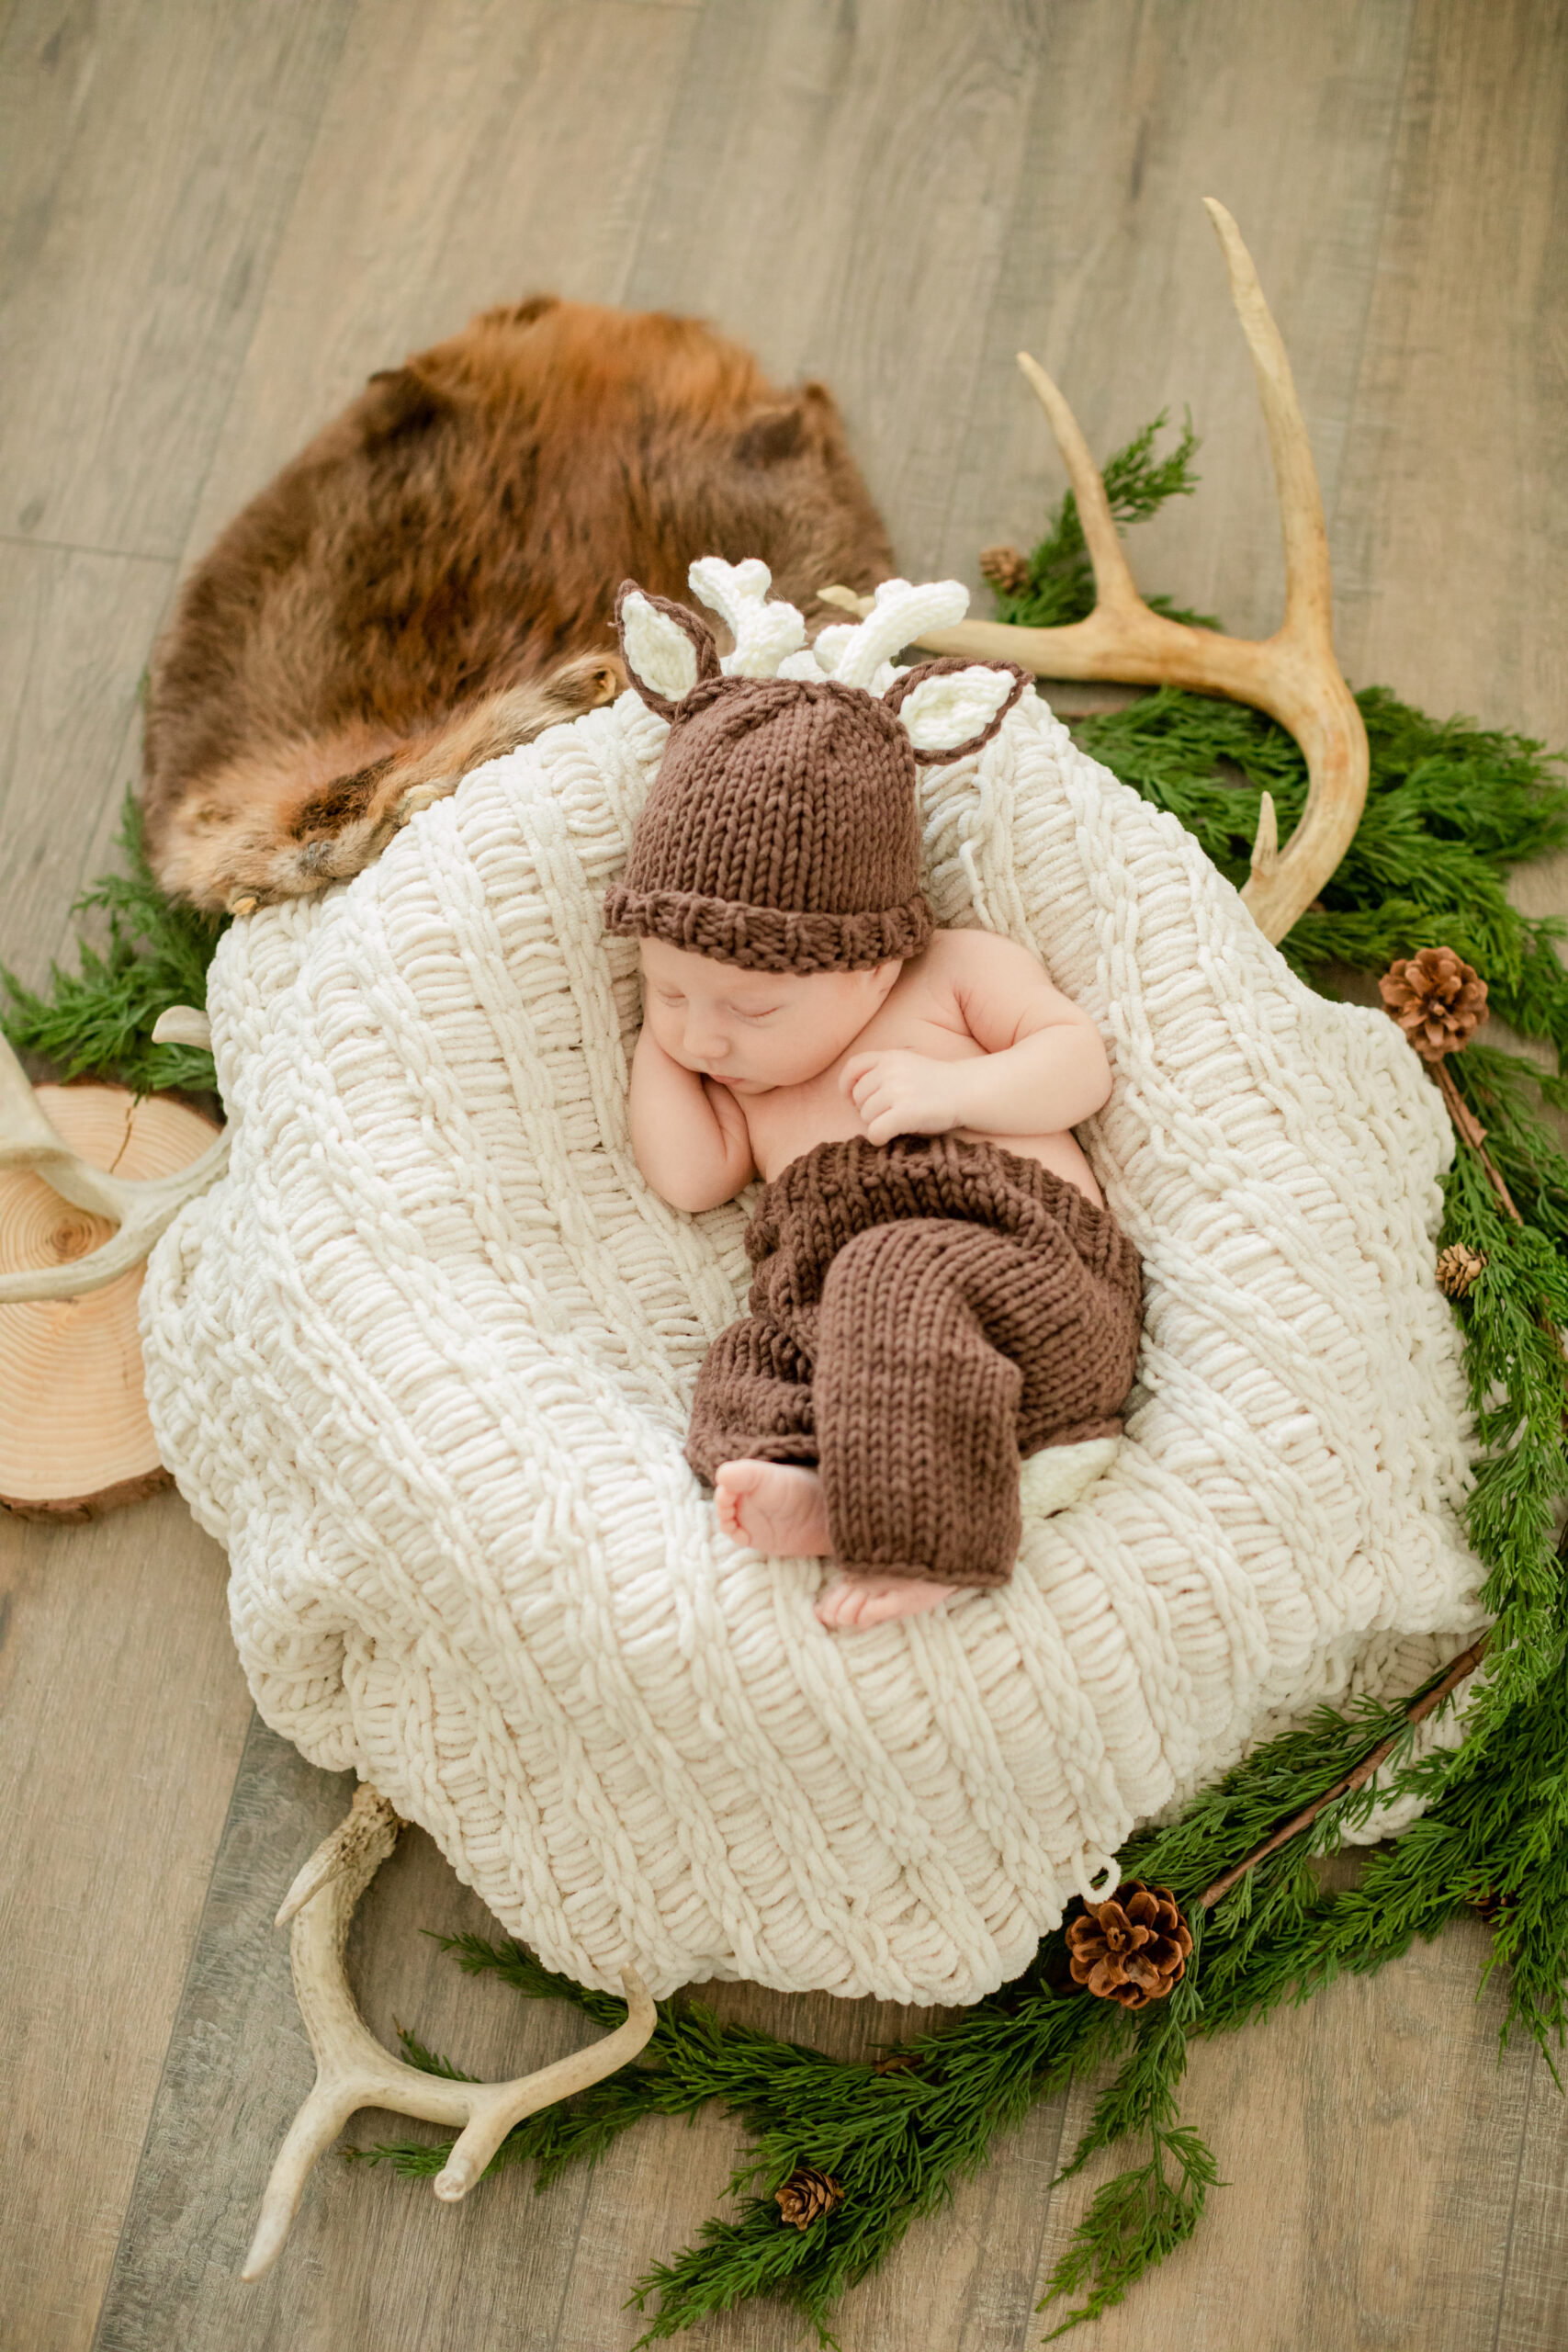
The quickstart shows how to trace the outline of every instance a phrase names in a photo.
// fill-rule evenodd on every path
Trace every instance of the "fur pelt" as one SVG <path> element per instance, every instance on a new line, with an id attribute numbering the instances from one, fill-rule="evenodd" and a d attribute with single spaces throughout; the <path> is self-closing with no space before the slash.
<path id="1" fill-rule="evenodd" d="M 697 321 L 561 302 L 548 296 L 479 314 L 459 335 L 383 374 L 239 515 L 186 582 L 153 662 L 147 708 L 143 794 L 149 853 L 162 886 L 205 909 L 236 909 L 311 890 L 361 870 L 414 810 L 454 788 L 463 774 L 618 692 L 611 608 L 617 583 L 630 577 L 658 594 L 683 594 L 689 563 L 702 554 L 767 561 L 778 594 L 806 609 L 829 581 L 867 590 L 892 571 L 891 549 L 825 387 L 773 387 L 750 354 Z"/>

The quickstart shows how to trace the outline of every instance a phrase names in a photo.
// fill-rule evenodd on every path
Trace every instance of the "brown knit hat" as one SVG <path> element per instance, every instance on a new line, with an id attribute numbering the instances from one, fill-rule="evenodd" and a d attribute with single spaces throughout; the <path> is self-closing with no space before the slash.
<path id="1" fill-rule="evenodd" d="M 919 751 L 898 712 L 921 680 L 970 666 L 951 662 L 921 665 L 881 697 L 831 680 L 722 677 L 712 633 L 696 614 L 626 583 L 617 598 L 617 623 L 628 674 L 642 697 L 671 720 L 671 734 L 635 833 L 626 874 L 604 899 L 604 924 L 612 933 L 658 936 L 673 945 L 750 968 L 803 973 L 865 967 L 918 955 L 931 936 L 931 914 L 920 888 L 916 769 L 921 758 L 955 759 L 990 738 L 1022 689 L 1024 674 L 1009 667 L 1012 691 L 983 729 L 956 748 Z M 670 624 L 690 641 L 682 695 L 664 694 L 647 676 L 649 636 L 664 624 L 654 655 L 672 645 Z"/>

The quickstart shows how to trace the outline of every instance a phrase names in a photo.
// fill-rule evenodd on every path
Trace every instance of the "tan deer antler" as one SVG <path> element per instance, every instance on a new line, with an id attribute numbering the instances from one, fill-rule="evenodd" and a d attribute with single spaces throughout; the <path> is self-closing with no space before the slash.
<path id="1" fill-rule="evenodd" d="M 349 1813 L 301 1870 L 277 1914 L 276 1925 L 291 1924 L 291 1962 L 296 1996 L 317 2063 L 317 2081 L 291 2126 L 275 2163 L 242 2278 L 254 2282 L 270 2267 L 283 2245 L 310 2168 L 357 2108 L 370 2106 L 463 2129 L 433 2188 L 447 2201 L 462 2198 L 483 2173 L 509 2130 L 525 2118 L 608 2076 L 643 2050 L 658 2023 L 655 2007 L 635 1969 L 622 1971 L 628 2011 L 625 2023 L 593 2045 L 526 2076 L 496 2085 L 452 2080 L 428 2074 L 391 2056 L 365 2026 L 346 1981 L 343 1957 L 354 1909 L 403 1826 L 389 1804 L 367 1785 L 360 1786 Z"/>
<path id="2" fill-rule="evenodd" d="M 229 1154 L 229 1137 L 221 1135 L 195 1161 L 165 1177 L 139 1181 L 114 1176 L 95 1167 L 65 1143 L 40 1107 L 13 1049 L 0 1035 L 0 1170 L 28 1169 L 39 1176 L 67 1203 L 112 1222 L 119 1229 L 96 1250 L 67 1263 L 0 1275 L 0 1304 L 80 1296 L 113 1282 L 140 1263 L 182 1207 L 203 1192 L 222 1173 Z"/>
<path id="3" fill-rule="evenodd" d="M 1074 492 L 1098 590 L 1096 610 L 1086 620 L 1052 629 L 970 621 L 922 634 L 917 642 L 933 652 L 1018 661 L 1042 676 L 1174 684 L 1225 696 L 1266 710 L 1293 735 L 1307 760 L 1308 797 L 1302 820 L 1282 850 L 1278 846 L 1272 798 L 1265 793 L 1244 899 L 1267 938 L 1280 939 L 1332 875 L 1353 837 L 1366 797 L 1370 754 L 1360 714 L 1335 660 L 1326 534 L 1318 484 L 1284 346 L 1234 220 L 1223 205 L 1209 198 L 1204 201 L 1224 254 L 1233 300 L 1250 349 L 1269 440 L 1281 515 L 1286 576 L 1286 616 L 1274 636 L 1256 643 L 1187 626 L 1152 612 L 1136 591 L 1099 472 L 1066 401 L 1046 373 L 1025 353 L 1018 361 L 1047 415 Z M 823 597 L 846 610 L 868 614 L 872 603 L 844 589 L 831 589 Z"/>

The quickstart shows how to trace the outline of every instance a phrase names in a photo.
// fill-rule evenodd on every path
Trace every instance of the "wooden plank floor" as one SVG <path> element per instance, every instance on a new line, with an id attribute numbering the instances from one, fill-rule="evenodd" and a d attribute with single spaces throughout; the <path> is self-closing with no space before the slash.
<path id="1" fill-rule="evenodd" d="M 1031 537 L 1059 479 L 1010 355 L 1027 345 L 1055 371 L 1101 453 L 1164 405 L 1205 435 L 1202 491 L 1134 542 L 1141 576 L 1252 631 L 1271 626 L 1280 582 L 1275 521 L 1249 372 L 1198 198 L 1218 193 L 1241 220 L 1292 350 L 1330 514 L 1343 662 L 1428 706 L 1568 738 L 1568 410 L 1562 347 L 1568 275 L 1568 9 L 1552 0 L 0 0 L 0 341 L 6 367 L 0 425 L 0 956 L 34 978 L 65 943 L 70 898 L 102 865 L 138 747 L 137 682 L 182 565 L 371 370 L 527 290 L 700 311 L 752 342 L 775 371 L 821 373 L 839 391 L 906 571 L 976 573 L 981 544 Z M 722 2192 L 737 2138 L 721 2118 L 642 2130 L 542 2201 L 509 2175 L 454 2211 L 381 2173 L 323 2163 L 282 2263 L 258 2289 L 235 2279 L 266 2166 L 310 2071 L 271 1911 L 344 1793 L 255 1723 L 228 1641 L 221 1556 L 168 1496 L 88 1529 L 0 1524 L 0 2346 L 18 2352 L 621 2352 L 638 2326 L 621 2301 L 637 2272 L 689 2236 Z M 1496 2057 L 1497 1984 L 1474 1997 L 1485 1932 L 1474 1926 L 1193 2059 L 1189 2104 L 1229 2180 L 1200 2237 L 1080 2342 L 1085 2351 L 1536 2352 L 1568 2342 L 1568 2111 L 1532 2045 Z M 1039 2109 L 990 2167 L 845 2306 L 845 2352 L 1016 2352 L 1043 2332 L 1031 2307 L 1095 2180 L 1049 2188 L 1086 2100 Z M 403 2019 L 473 2068 L 511 2072 L 570 2048 L 581 2028 L 461 1978 L 417 1932 L 484 1919 L 425 1839 L 412 1835 L 366 1904 L 353 1958 L 373 2023 Z M 901 2030 L 893 2010 L 727 1988 L 722 2005 L 848 2053 Z M 798 2332 L 766 2310 L 716 2322 L 702 2340 L 727 2352 L 774 2352 Z M 1532 907 L 1568 903 L 1562 874 L 1524 884 Z"/>

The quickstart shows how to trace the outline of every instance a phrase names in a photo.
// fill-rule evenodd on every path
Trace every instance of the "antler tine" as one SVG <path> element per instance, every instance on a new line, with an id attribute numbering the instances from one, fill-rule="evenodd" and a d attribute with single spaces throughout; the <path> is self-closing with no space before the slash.
<path id="1" fill-rule="evenodd" d="M 1222 249 L 1234 306 L 1248 346 L 1269 444 L 1280 514 L 1285 564 L 1286 608 L 1280 635 L 1308 639 L 1332 660 L 1332 598 L 1326 530 L 1319 486 L 1285 345 L 1264 297 L 1252 258 L 1228 209 L 1214 198 L 1202 199 Z"/>
<path id="2" fill-rule="evenodd" d="M 975 621 L 920 632 L 918 642 L 936 653 L 1021 662 L 1043 676 L 1172 684 L 1222 695 L 1265 709 L 1293 735 L 1307 760 L 1308 795 L 1302 820 L 1283 848 L 1278 848 L 1272 802 L 1264 795 L 1245 901 L 1267 938 L 1281 938 L 1335 871 L 1356 830 L 1365 800 L 1370 763 L 1364 724 L 1334 656 L 1326 537 L 1315 471 L 1285 351 L 1235 221 L 1221 204 L 1206 199 L 1226 264 L 1233 300 L 1251 353 L 1270 441 L 1285 547 L 1288 606 L 1277 634 L 1258 643 L 1189 627 L 1152 612 L 1136 593 L 1096 469 L 1066 401 L 1038 364 L 1021 355 L 1021 365 L 1047 415 L 1072 482 L 1096 576 L 1098 605 L 1088 619 L 1053 629 Z M 848 591 L 819 592 L 849 611 L 870 609 Z"/>
<path id="3" fill-rule="evenodd" d="M 403 1824 L 386 1800 L 363 1784 L 348 1815 L 299 1872 L 277 1917 L 292 1919 L 290 1955 L 295 1992 L 317 2064 L 317 2082 L 294 2120 L 273 2167 L 242 2278 L 254 2282 L 276 2260 L 310 2169 L 356 2109 L 369 2105 L 463 2129 L 434 2186 L 446 2202 L 461 2199 L 480 2177 L 508 2132 L 527 2116 L 607 2076 L 641 2052 L 658 2022 L 655 2007 L 635 1969 L 623 1970 L 627 2019 L 600 2041 L 532 2075 L 500 2084 L 469 2083 L 430 2075 L 392 2057 L 365 2026 L 346 1981 L 344 1954 L 354 1910 L 377 1871 L 391 1851 Z"/>
<path id="4" fill-rule="evenodd" d="M 1071 409 L 1052 379 L 1030 354 L 1019 353 L 1016 361 L 1044 412 L 1069 479 L 1095 580 L 1099 611 L 1147 610 L 1137 592 L 1118 533 L 1102 479 Z"/>
<path id="5" fill-rule="evenodd" d="M 229 1137 L 221 1135 L 197 1160 L 164 1178 L 138 1181 L 107 1175 L 68 1147 L 43 1112 L 9 1043 L 0 1035 L 0 1169 L 26 1168 L 39 1175 L 64 1201 L 115 1224 L 119 1229 L 95 1251 L 64 1264 L 0 1274 L 0 1304 L 80 1296 L 113 1282 L 140 1263 L 182 1207 L 201 1193 L 224 1170 L 229 1152 Z"/>
<path id="6" fill-rule="evenodd" d="M 8 1040 L 0 1032 L 0 1170 L 22 1167 L 35 1169 L 62 1198 L 92 1214 L 119 1221 L 120 1212 L 110 1178 L 70 1149 L 44 1113 Z"/>
<path id="7" fill-rule="evenodd" d="M 368 1783 L 362 1783 L 355 1792 L 348 1814 L 300 1868 L 275 1917 L 275 1928 L 288 1926 L 321 1889 L 340 1876 L 350 1876 L 364 1868 L 364 1875 L 352 1901 L 356 1902 L 382 1860 L 388 1858 L 404 1824 L 389 1805 Z"/>

